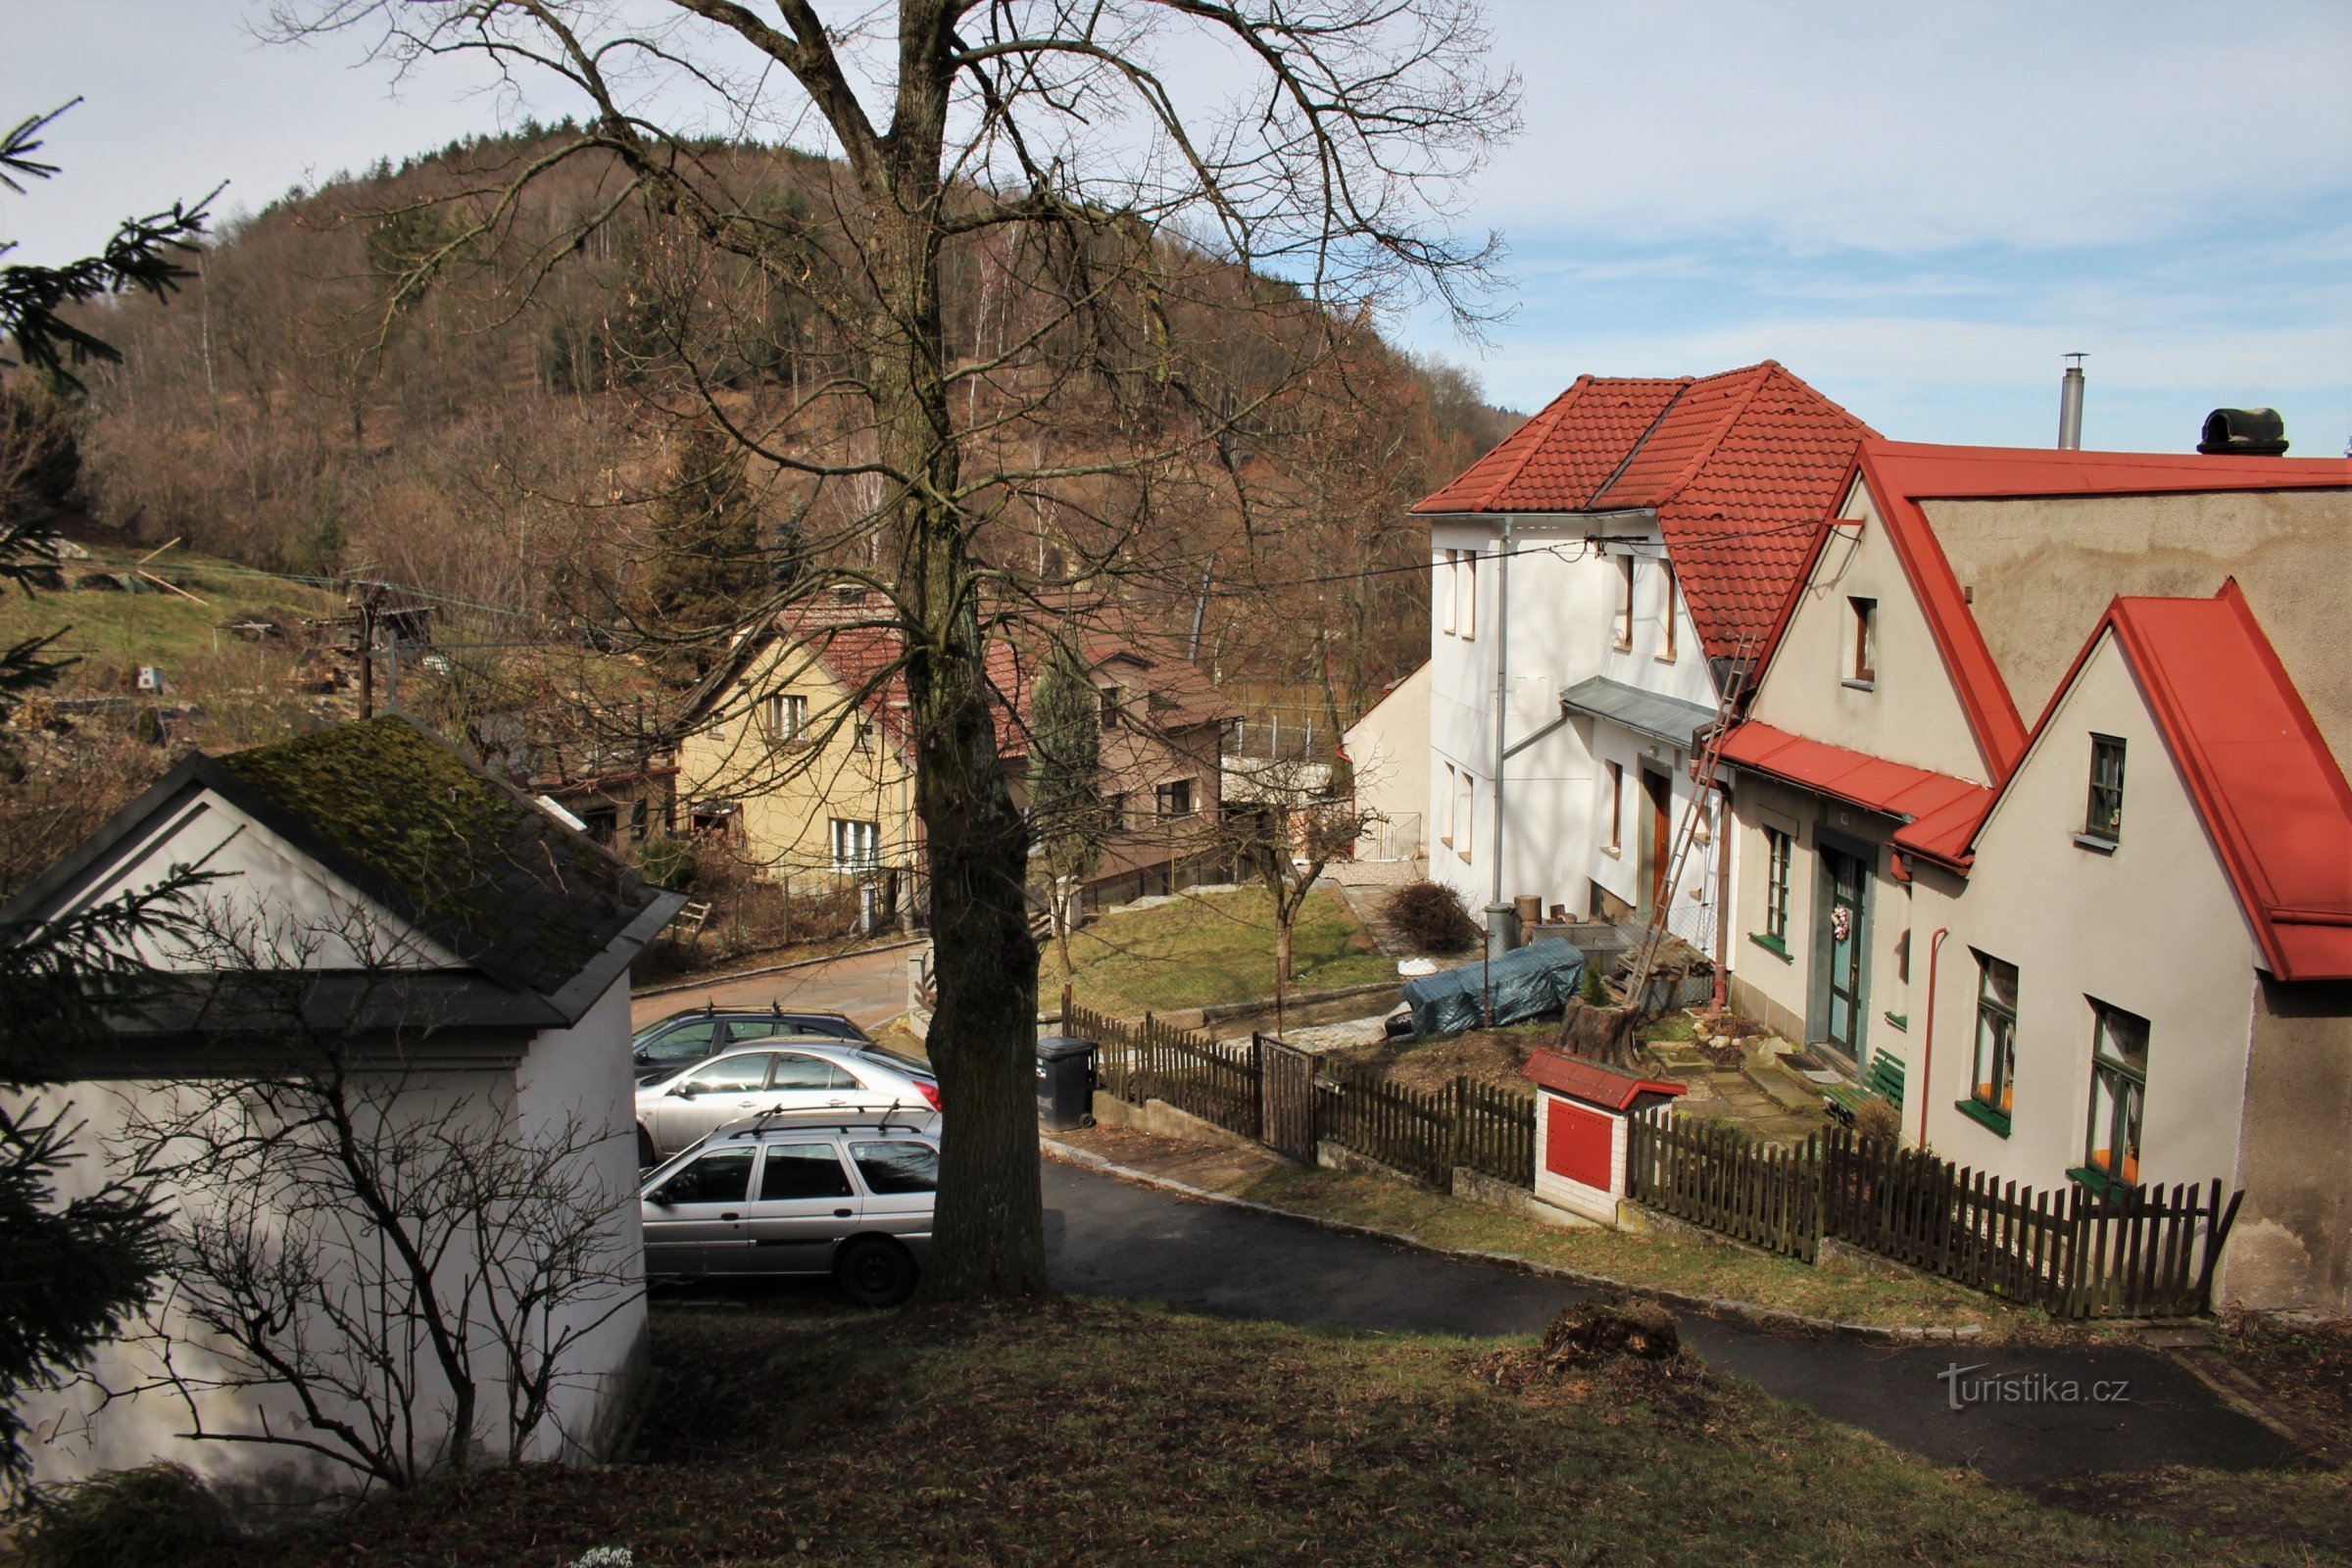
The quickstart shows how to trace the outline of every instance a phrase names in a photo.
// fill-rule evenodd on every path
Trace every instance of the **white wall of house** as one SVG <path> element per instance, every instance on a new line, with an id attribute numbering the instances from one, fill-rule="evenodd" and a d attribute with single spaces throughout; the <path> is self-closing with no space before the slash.
<path id="1" fill-rule="evenodd" d="M 2140 1180 L 2160 1184 L 2235 1179 L 2258 950 L 2195 808 L 2113 637 L 2094 652 L 1978 837 L 1974 870 L 1953 899 L 1923 883 L 1922 926 L 1947 928 L 1935 994 L 1935 1056 L 1924 1087 L 1929 1142 L 1947 1158 L 2043 1188 L 2063 1189 L 2069 1170 L 2085 1164 L 2091 1097 L 2094 1000 L 2150 1021 Z M 1980 952 L 2017 965 L 2016 1087 L 2007 1138 L 1956 1108 L 1970 1095 L 1976 1057 Z M 2127 741 L 2123 831 L 2110 854 L 2075 845 L 2085 820 L 2092 732 Z"/>
<path id="2" fill-rule="evenodd" d="M 1886 760 L 1982 783 L 1994 783 L 1990 763 L 1976 744 L 1960 701 L 1897 555 L 1863 486 L 1858 485 L 1839 516 L 1859 519 L 1860 526 L 1833 529 L 1790 615 L 1749 712 L 1752 718 L 1786 731 Z M 1872 677 L 1866 682 L 1855 675 L 1855 600 L 1874 603 Z"/>
<path id="3" fill-rule="evenodd" d="M 1716 697 L 1704 654 L 1680 593 L 1671 589 L 1654 522 L 1626 517 L 1527 518 L 1510 567 L 1508 742 L 1515 744 L 1560 717 L 1560 693 L 1595 675 L 1711 709 Z M 1531 894 L 1579 915 L 1592 908 L 1595 884 L 1631 906 L 1641 905 L 1642 764 L 1668 776 L 1675 823 L 1694 803 L 1688 752 L 1599 718 L 1580 717 L 1558 725 L 1507 760 L 1502 898 Z M 1429 784 L 1430 875 L 1455 888 L 1473 910 L 1493 901 L 1494 727 L 1497 526 L 1446 518 L 1434 523 Z M 1617 846 L 1610 850 L 1604 762 L 1619 762 L 1625 795 Z M 1635 575 L 1631 637 L 1621 636 L 1621 561 L 1632 550 Z M 1682 904 L 1713 885 L 1707 857 L 1694 854 L 1680 890 Z M 1588 532 L 1639 538 L 1614 557 L 1586 546 Z M 1475 608 L 1467 590 L 1472 558 L 1477 579 Z"/>
<path id="4" fill-rule="evenodd" d="M 1432 663 L 1425 662 L 1345 732 L 1344 745 L 1354 769 L 1355 796 L 1360 808 L 1380 814 L 1384 820 L 1357 849 L 1359 859 L 1411 860 L 1427 856 L 1432 843 L 1430 774 Z"/>

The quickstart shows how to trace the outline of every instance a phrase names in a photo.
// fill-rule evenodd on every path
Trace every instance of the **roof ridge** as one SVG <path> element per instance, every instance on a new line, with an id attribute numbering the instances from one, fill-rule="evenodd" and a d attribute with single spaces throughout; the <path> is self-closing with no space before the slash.
<path id="1" fill-rule="evenodd" d="M 1661 380 L 1680 380 L 1676 390 L 1621 459 L 1610 474 L 1597 485 L 1586 499 L 1584 506 L 1588 509 L 1599 501 L 1635 462 L 1667 417 L 1699 380 L 1683 376 L 1679 378 L 1657 378 Z"/>
<path id="2" fill-rule="evenodd" d="M 1542 427 L 1534 432 L 1514 464 L 1491 481 L 1480 493 L 1477 504 L 1481 511 L 1496 495 L 1517 479 L 1560 423 L 1567 405 L 1593 384 L 1596 378 L 1585 372 L 1541 411 L 1530 423 L 1542 421 Z"/>

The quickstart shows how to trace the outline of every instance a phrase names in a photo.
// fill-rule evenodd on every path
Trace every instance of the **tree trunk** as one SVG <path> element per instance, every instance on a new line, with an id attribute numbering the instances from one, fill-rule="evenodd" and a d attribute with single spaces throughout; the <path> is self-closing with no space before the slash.
<path id="1" fill-rule="evenodd" d="M 907 693 L 931 888 L 937 1007 L 928 1045 L 945 1104 L 935 1238 L 923 1290 L 936 1299 L 1043 1294 L 1046 1283 L 1034 1072 L 1038 950 L 1026 920 L 1027 828 L 1012 801 L 998 753 L 973 568 L 958 502 L 959 456 L 949 415 L 939 282 L 940 154 L 947 104 L 947 22 L 936 6 L 927 24 L 903 12 L 898 111 L 881 164 L 863 191 L 872 232 L 864 249 L 878 295 L 866 368 L 882 463 L 907 485 L 893 507 L 907 647 Z"/>

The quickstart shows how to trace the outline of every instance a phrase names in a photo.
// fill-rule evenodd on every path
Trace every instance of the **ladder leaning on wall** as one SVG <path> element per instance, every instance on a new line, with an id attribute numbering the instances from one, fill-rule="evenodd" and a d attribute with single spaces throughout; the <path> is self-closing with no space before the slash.
<path id="1" fill-rule="evenodd" d="M 1667 874 L 1653 896 L 1650 915 L 1635 954 L 1627 995 L 1627 1004 L 1641 1011 L 1652 974 L 1669 933 L 1669 919 L 1676 892 L 1680 888 L 1704 813 L 1700 806 L 1716 789 L 1721 764 L 1720 748 L 1744 698 L 1757 663 L 1753 634 L 1740 638 L 1719 689 L 1713 720 L 1701 738 L 1690 768 L 1696 792 L 1676 832 Z M 1729 917 L 1729 909 L 1717 908 L 1716 918 L 1719 923 Z"/>

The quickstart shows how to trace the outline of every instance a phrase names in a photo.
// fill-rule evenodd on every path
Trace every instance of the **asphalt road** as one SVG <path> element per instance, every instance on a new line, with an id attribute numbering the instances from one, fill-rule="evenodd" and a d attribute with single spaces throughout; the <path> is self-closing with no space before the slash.
<path id="1" fill-rule="evenodd" d="M 884 951 L 861 953 L 770 974 L 732 980 L 723 979 L 657 996 L 632 999 L 632 1029 L 707 1003 L 721 1007 L 783 1007 L 843 1012 L 868 1031 L 906 1011 L 906 961 L 913 948 L 896 948 Z"/>
<path id="2" fill-rule="evenodd" d="M 1939 1463 L 1971 1465 L 1991 1479 L 2012 1486 L 2171 1463 L 2241 1469 L 2285 1463 L 2293 1447 L 2265 1427 L 2230 1409 L 2183 1368 L 2146 1350 L 2077 1348 L 1891 1347 L 1842 1338 L 1783 1335 L 1684 1313 L 1683 1336 L 1712 1365 Z M 1182 1198 L 1051 1160 L 1045 1167 L 1049 1262 L 1055 1285 L 1070 1292 L 1163 1301 L 1189 1310 L 1334 1330 L 1486 1336 L 1539 1333 L 1564 1307 L 1591 1295 L 1561 1281 L 1324 1230 L 1308 1223 Z"/>

